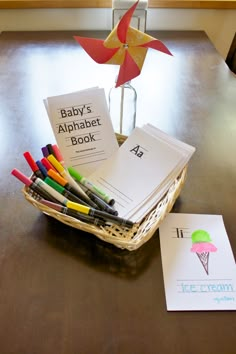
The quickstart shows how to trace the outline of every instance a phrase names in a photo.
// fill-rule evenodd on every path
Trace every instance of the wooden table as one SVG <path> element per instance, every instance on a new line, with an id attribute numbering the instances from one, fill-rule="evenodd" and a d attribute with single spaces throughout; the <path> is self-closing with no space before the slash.
<path id="1" fill-rule="evenodd" d="M 110 65 L 99 65 L 93 62 L 71 37 L 80 32 L 3 32 L 0 36 L 0 147 L 0 195 L 1 199 L 0 228 L 0 354 L 111 354 L 115 353 L 130 354 L 235 354 L 236 317 L 235 312 L 167 312 L 166 308 L 158 233 L 137 251 L 123 251 L 103 242 L 92 236 L 68 227 L 42 214 L 25 201 L 21 192 L 22 185 L 9 174 L 15 166 L 29 175 L 30 171 L 22 155 L 27 149 L 35 156 L 39 156 L 40 148 L 54 139 L 42 98 L 98 85 L 105 88 L 106 94 L 112 85 L 118 69 Z M 155 51 L 149 51 L 142 73 L 133 83 L 138 93 L 137 126 L 148 122 L 194 146 L 197 150 L 190 163 L 186 184 L 173 210 L 182 213 L 222 214 L 234 254 L 236 250 L 236 103 L 236 80 L 209 40 L 204 32 L 152 32 L 151 35 L 164 41 L 174 56 L 170 57 Z M 83 32 L 79 35 L 106 38 L 107 32 Z"/>

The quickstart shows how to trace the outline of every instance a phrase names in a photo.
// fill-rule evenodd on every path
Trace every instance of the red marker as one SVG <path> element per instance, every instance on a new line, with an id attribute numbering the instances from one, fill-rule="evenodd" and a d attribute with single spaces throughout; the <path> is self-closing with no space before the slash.
<path id="1" fill-rule="evenodd" d="M 57 171 L 54 167 L 49 161 L 48 159 L 44 157 L 44 158 L 41 159 L 42 164 L 43 164 L 48 171 L 51 169 L 55 171 L 56 173 Z"/>
<path id="2" fill-rule="evenodd" d="M 58 161 L 63 165 L 65 164 L 64 159 L 57 145 L 52 145 L 52 146 L 54 153 L 55 156 Z"/>
<path id="3" fill-rule="evenodd" d="M 31 169 L 35 175 L 36 176 L 42 179 L 44 179 L 44 177 L 42 173 L 34 160 L 31 154 L 28 151 L 23 154 Z"/>

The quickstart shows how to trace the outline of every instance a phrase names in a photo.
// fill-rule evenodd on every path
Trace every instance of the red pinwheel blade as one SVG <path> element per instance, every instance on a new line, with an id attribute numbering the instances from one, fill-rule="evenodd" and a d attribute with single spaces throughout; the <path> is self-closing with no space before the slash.
<path id="1" fill-rule="evenodd" d="M 117 35 L 121 43 L 126 43 L 126 39 L 127 33 L 130 23 L 133 13 L 135 10 L 137 6 L 139 1 L 137 1 L 123 16 L 120 21 L 117 27 Z"/>
<path id="2" fill-rule="evenodd" d="M 118 77 L 116 84 L 116 87 L 120 86 L 136 77 L 140 74 L 140 70 L 139 68 L 129 53 L 126 50 L 125 58 L 123 63 L 120 67 L 120 69 Z"/>
<path id="3" fill-rule="evenodd" d="M 155 39 L 155 40 L 150 41 L 144 44 L 140 45 L 140 47 L 150 48 L 155 49 L 164 53 L 172 56 L 172 54 L 166 46 L 159 40 Z"/>
<path id="4" fill-rule="evenodd" d="M 83 48 L 90 56 L 94 61 L 100 64 L 105 63 L 112 58 L 115 53 L 120 49 L 118 48 L 108 48 L 103 45 L 104 41 L 99 39 L 90 38 L 86 38 L 78 36 L 74 36 L 74 38 Z"/>

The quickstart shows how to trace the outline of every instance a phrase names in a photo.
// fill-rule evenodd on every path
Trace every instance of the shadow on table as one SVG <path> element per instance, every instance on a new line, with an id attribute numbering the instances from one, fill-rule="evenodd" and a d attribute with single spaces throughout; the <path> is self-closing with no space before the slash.
<path id="1" fill-rule="evenodd" d="M 152 238 L 138 249 L 133 251 L 123 250 L 116 247 L 99 239 L 93 235 L 70 227 L 50 217 L 42 215 L 41 218 L 47 218 L 47 236 L 45 240 L 53 247 L 58 249 L 63 252 L 82 261 L 90 266 L 95 267 L 101 271 L 108 272 L 120 277 L 129 278 L 139 276 L 149 265 L 153 259 L 155 257 L 160 255 L 160 246 L 157 238 L 158 234 L 156 232 Z"/>

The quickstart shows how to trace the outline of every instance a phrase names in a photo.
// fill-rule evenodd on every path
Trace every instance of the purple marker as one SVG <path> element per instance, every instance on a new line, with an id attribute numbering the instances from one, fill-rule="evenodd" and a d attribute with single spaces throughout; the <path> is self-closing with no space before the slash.
<path id="1" fill-rule="evenodd" d="M 45 158 L 49 155 L 49 152 L 47 146 L 41 148 L 42 153 Z"/>

